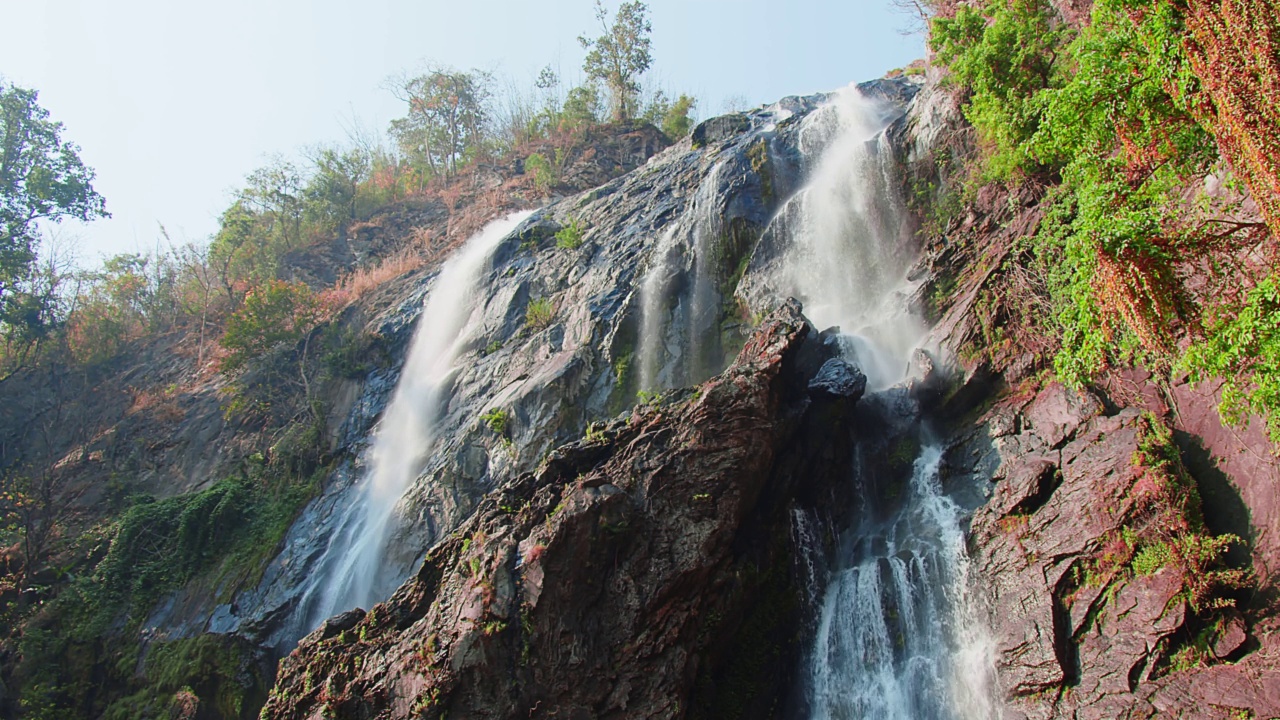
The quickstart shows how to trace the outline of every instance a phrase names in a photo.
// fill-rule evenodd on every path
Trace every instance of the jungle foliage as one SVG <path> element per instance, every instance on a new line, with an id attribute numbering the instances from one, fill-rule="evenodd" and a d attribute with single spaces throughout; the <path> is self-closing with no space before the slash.
<path id="1" fill-rule="evenodd" d="M 1048 283 L 1053 329 L 1062 340 L 1054 365 L 1060 378 L 1079 385 L 1109 366 L 1137 363 L 1156 369 L 1182 369 L 1198 379 L 1224 378 L 1223 417 L 1243 421 L 1250 410 L 1266 417 L 1274 440 L 1280 442 L 1280 332 L 1275 331 L 1276 225 L 1267 209 L 1277 202 L 1275 138 L 1280 130 L 1274 105 L 1260 109 L 1257 87 L 1280 88 L 1280 65 L 1264 51 L 1280 46 L 1280 9 L 1275 2 L 1222 4 L 1096 0 L 1089 25 L 1077 30 L 1064 23 L 1047 0 L 992 0 L 960 7 L 932 19 L 930 44 L 953 85 L 963 94 L 964 112 L 976 131 L 983 157 L 972 182 L 1043 187 L 1048 209 L 1029 247 Z M 1215 291 L 1209 294 L 1187 285 L 1194 275 L 1207 275 Z M 1272 227 L 1247 215 L 1250 196 Z"/>

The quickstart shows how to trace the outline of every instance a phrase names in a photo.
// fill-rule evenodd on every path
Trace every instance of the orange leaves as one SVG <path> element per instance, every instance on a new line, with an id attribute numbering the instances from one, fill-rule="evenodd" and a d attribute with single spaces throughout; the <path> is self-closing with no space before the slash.
<path id="1" fill-rule="evenodd" d="M 1206 118 L 1223 152 L 1246 182 L 1273 233 L 1280 235 L 1280 0 L 1189 0 L 1186 17 L 1189 34 L 1186 49 L 1194 69 L 1212 103 L 1211 117 Z"/>
<path id="2" fill-rule="evenodd" d="M 1116 257 L 1099 248 L 1097 254 L 1097 268 L 1093 279 L 1095 296 L 1105 313 L 1120 318 L 1133 330 L 1144 347 L 1153 351 L 1167 350 L 1172 326 L 1178 321 L 1175 287 L 1176 282 L 1166 264 L 1149 256 L 1129 250 L 1123 251 Z"/>

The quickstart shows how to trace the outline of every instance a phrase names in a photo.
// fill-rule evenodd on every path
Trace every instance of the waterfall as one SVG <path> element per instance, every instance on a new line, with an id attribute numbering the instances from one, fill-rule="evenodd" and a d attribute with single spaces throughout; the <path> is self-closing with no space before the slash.
<path id="1" fill-rule="evenodd" d="M 672 222 L 656 244 L 640 287 L 641 312 L 639 341 L 637 351 L 641 390 L 655 391 L 699 383 L 720 370 L 720 358 L 713 357 L 718 346 L 708 338 L 719 338 L 720 297 L 714 277 L 717 265 L 711 251 L 722 230 L 722 216 L 725 192 L 722 186 L 723 162 L 717 162 L 701 181 L 682 215 Z"/>
<path id="2" fill-rule="evenodd" d="M 330 616 L 355 607 L 367 607 L 384 600 L 403 579 L 403 569 L 390 567 L 383 561 L 386 544 L 395 527 L 398 503 L 424 468 L 436 441 L 437 424 L 449 400 L 460 357 L 474 339 L 486 271 L 495 247 L 531 213 L 517 213 L 491 223 L 460 247 L 443 265 L 432 284 L 417 324 L 400 378 L 363 461 L 368 465 L 336 525 L 311 577 L 311 583 L 300 602 L 297 616 L 311 629 Z"/>
<path id="3" fill-rule="evenodd" d="M 972 599 L 962 511 L 942 490 L 943 453 L 909 403 L 893 402 L 900 394 L 869 395 L 865 412 L 882 414 L 885 437 L 860 440 L 850 480 L 865 493 L 822 586 L 812 648 L 802 674 L 806 707 L 813 720 L 982 720 L 999 716 L 993 693 L 994 655 Z M 917 251 L 900 193 L 901 184 L 895 158 L 885 132 L 892 119 L 881 104 L 852 88 L 836 93 L 831 102 L 805 119 L 801 139 L 802 150 L 815 161 L 804 187 L 784 205 L 768 230 L 785 239 L 783 251 L 761 263 L 759 283 L 775 297 L 795 296 L 804 303 L 806 314 L 820 327 L 839 327 L 841 353 L 864 369 L 870 391 L 883 391 L 905 380 L 910 353 L 925 337 L 925 325 L 908 308 L 908 271 Z M 898 432 L 898 447 L 920 448 L 904 486 L 880 498 L 893 478 L 885 477 L 884 440 Z M 811 535 L 797 517 L 797 536 Z"/>
<path id="4" fill-rule="evenodd" d="M 885 522 L 877 522 L 870 512 L 850 541 L 850 548 L 833 572 L 820 609 L 814 645 L 807 673 L 811 717 L 817 720 L 891 719 L 896 720 L 987 720 L 1000 714 L 994 701 L 992 651 L 969 591 L 969 568 L 960 508 L 943 493 L 939 475 L 943 454 L 938 444 L 926 444 L 915 461 L 904 505 Z"/>
<path id="5" fill-rule="evenodd" d="M 804 187 L 785 204 L 766 232 L 784 238 L 785 250 L 767 261 L 756 280 L 772 298 L 796 297 L 803 303 L 806 315 L 820 328 L 839 327 L 848 353 L 856 359 L 869 380 L 869 390 L 883 389 L 903 380 L 910 352 L 925 336 L 925 326 L 906 306 L 906 275 L 917 254 L 901 195 L 897 160 L 884 131 L 892 118 L 883 105 L 851 87 L 836 93 L 831 101 L 805 118 L 799 145 L 805 156 L 817 158 Z"/>

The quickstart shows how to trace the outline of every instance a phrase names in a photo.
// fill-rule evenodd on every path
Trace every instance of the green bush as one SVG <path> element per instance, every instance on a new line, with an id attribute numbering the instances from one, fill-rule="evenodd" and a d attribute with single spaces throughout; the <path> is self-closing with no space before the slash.
<path id="1" fill-rule="evenodd" d="M 1198 381 L 1214 377 L 1224 378 L 1220 410 L 1225 421 L 1238 425 L 1247 421 L 1250 413 L 1257 413 L 1266 418 L 1269 433 L 1273 442 L 1280 444 L 1280 324 L 1280 278 L 1272 275 L 1248 292 L 1243 306 L 1230 313 L 1224 312 L 1210 319 L 1204 338 L 1190 347 L 1181 362 L 1181 367 L 1190 372 L 1192 379 Z"/>
<path id="2" fill-rule="evenodd" d="M 557 248 L 564 249 L 577 249 L 581 245 L 583 238 L 583 229 L 578 220 L 573 218 L 555 234 Z"/>
<path id="3" fill-rule="evenodd" d="M 256 288 L 247 295 L 242 306 L 229 317 L 221 344 L 227 353 L 220 364 L 224 371 L 233 372 L 243 368 L 249 361 L 265 354 L 279 345 L 298 342 L 322 317 L 322 306 L 318 297 L 304 284 L 276 280 Z"/>
<path id="4" fill-rule="evenodd" d="M 494 408 L 483 414 L 480 419 L 491 431 L 501 436 L 505 436 L 510 418 L 508 412 L 499 408 Z"/>
<path id="5" fill-rule="evenodd" d="M 536 152 L 529 155 L 524 162 L 525 172 L 532 176 L 535 187 L 540 191 L 546 193 L 557 181 L 556 174 L 552 165 L 541 153 Z"/>
<path id="6" fill-rule="evenodd" d="M 555 316 L 555 309 L 550 298 L 542 297 L 530 301 L 526 309 L 525 325 L 536 332 L 545 329 L 551 325 Z"/>
<path id="7" fill-rule="evenodd" d="M 1033 241 L 1032 253 L 1049 279 L 1048 288 L 1055 311 L 1049 323 L 1063 341 L 1054 365 L 1060 378 L 1072 384 L 1084 383 L 1109 362 L 1145 361 L 1152 366 L 1166 365 L 1173 346 L 1170 333 L 1186 310 L 1172 263 L 1193 251 L 1198 238 L 1175 221 L 1185 214 L 1184 190 L 1218 158 L 1214 139 L 1196 122 L 1190 107 L 1196 82 L 1180 49 L 1183 30 L 1179 13 L 1171 2 L 1139 3 L 1135 0 L 1097 0 L 1089 26 L 1077 34 L 1056 20 L 1048 0 L 989 0 L 983 7 L 961 7 L 953 19 L 934 19 L 932 45 L 953 81 L 968 92 L 964 113 L 974 126 L 985 149 L 982 181 L 1060 183 L 1048 196 L 1048 210 Z"/>

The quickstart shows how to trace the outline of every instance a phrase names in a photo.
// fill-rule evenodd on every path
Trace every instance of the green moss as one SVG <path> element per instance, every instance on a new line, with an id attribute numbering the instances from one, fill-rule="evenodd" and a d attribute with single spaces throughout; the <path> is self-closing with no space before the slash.
<path id="1" fill-rule="evenodd" d="M 1166 543 L 1159 541 L 1139 547 L 1132 560 L 1132 566 L 1135 573 L 1140 576 L 1153 575 L 1161 569 L 1173 563 L 1174 559 L 1172 548 Z"/>
<path id="2" fill-rule="evenodd" d="M 775 200 L 773 172 L 770 160 L 768 143 L 766 139 L 761 138 L 748 149 L 747 156 L 751 164 L 752 171 L 760 178 L 762 195 L 767 204 L 772 204 Z"/>

